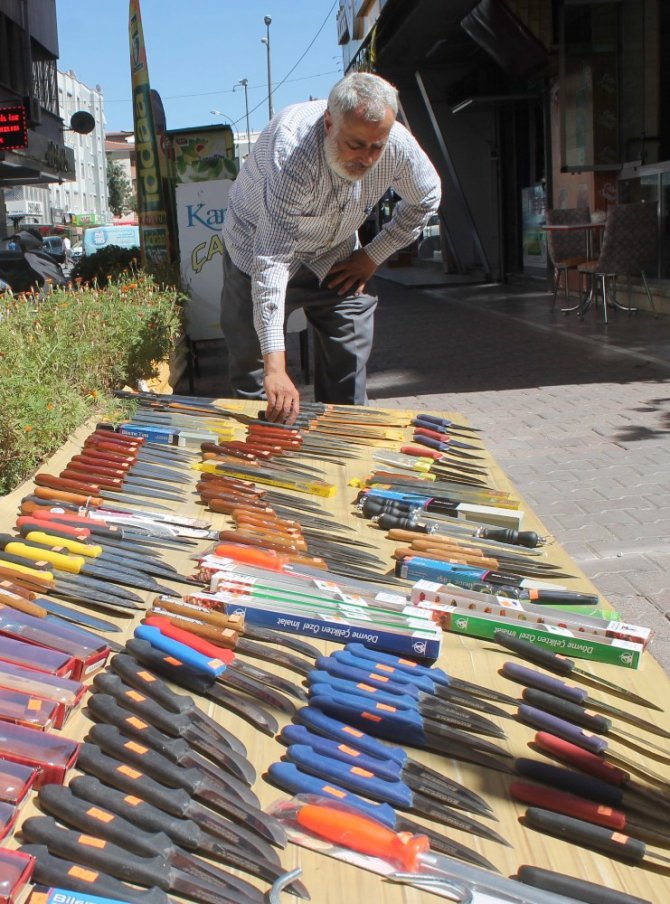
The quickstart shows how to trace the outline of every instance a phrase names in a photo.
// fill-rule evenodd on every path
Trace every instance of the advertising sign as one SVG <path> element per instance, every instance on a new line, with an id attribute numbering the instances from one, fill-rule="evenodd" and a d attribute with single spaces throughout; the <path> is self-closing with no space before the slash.
<path id="1" fill-rule="evenodd" d="M 155 130 L 147 61 L 142 25 L 139 0 L 130 0 L 129 11 L 129 38 L 135 141 L 138 215 L 143 261 L 168 262 L 170 255 L 170 243 L 167 221 L 166 204 L 160 170 L 158 144 Z"/>
<path id="2" fill-rule="evenodd" d="M 24 105 L 8 106 L 0 107 L 0 151 L 8 149 L 17 149 L 26 148 L 28 144 L 28 136 L 26 114 Z"/>
<path id="3" fill-rule="evenodd" d="M 226 211 L 229 191 L 237 174 L 237 164 L 234 158 L 234 135 L 229 125 L 221 125 L 169 131 L 168 136 L 174 188 L 181 277 L 190 298 L 186 306 L 186 331 L 193 341 L 222 337 L 219 321 L 220 299 L 223 282 L 222 258 L 223 250 L 222 229 Z"/>

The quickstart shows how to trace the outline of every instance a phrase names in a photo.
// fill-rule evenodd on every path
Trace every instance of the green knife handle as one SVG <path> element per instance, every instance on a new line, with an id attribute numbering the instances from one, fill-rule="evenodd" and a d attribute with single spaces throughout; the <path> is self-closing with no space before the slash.
<path id="1" fill-rule="evenodd" d="M 87 739 L 96 744 L 109 755 L 117 757 L 123 762 L 134 765 L 164 785 L 177 789 L 183 789 L 191 796 L 199 792 L 203 778 L 197 769 L 187 769 L 173 764 L 160 754 L 137 741 L 124 737 L 114 725 L 96 724 L 89 731 Z"/>
<path id="2" fill-rule="evenodd" d="M 102 872 L 89 868 L 85 870 L 77 860 L 73 861 L 51 855 L 46 845 L 24 844 L 18 850 L 35 857 L 34 881 L 48 887 L 64 888 L 81 893 L 136 904 L 171 904 L 172 900 L 163 891 L 156 887 L 147 890 L 128 885 Z"/>
<path id="3" fill-rule="evenodd" d="M 22 834 L 29 842 L 46 845 L 50 853 L 70 859 L 103 871 L 123 881 L 169 890 L 170 886 L 169 876 L 171 869 L 164 857 L 143 858 L 135 855 L 126 850 L 101 839 L 62 827 L 51 817 L 36 816 L 27 818 L 22 825 Z"/>
<path id="4" fill-rule="evenodd" d="M 198 825 L 191 820 L 172 815 L 136 795 L 111 787 L 92 775 L 81 775 L 72 779 L 68 787 L 76 796 L 87 802 L 111 811 L 130 822 L 135 826 L 149 833 L 167 835 L 175 844 L 188 850 L 197 850 L 202 842 L 202 831 Z M 100 754 L 103 768 L 106 761 L 113 763 L 111 759 Z M 141 792 L 142 788 L 138 786 L 137 791 Z"/>

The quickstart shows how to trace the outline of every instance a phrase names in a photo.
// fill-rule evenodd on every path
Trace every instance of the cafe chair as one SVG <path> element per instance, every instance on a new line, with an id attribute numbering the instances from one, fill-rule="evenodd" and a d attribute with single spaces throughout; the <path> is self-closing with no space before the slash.
<path id="1" fill-rule="evenodd" d="M 552 310 L 554 309 L 562 278 L 563 288 L 567 305 L 569 301 L 569 293 L 568 274 L 570 270 L 577 270 L 579 266 L 586 262 L 586 242 L 584 232 L 579 230 L 562 233 L 548 230 L 546 234 L 547 238 L 547 248 L 553 271 L 554 292 L 552 302 Z M 546 225 L 575 226 L 590 223 L 590 212 L 588 207 L 576 208 L 550 209 L 546 211 Z"/>
<path id="2" fill-rule="evenodd" d="M 589 279 L 591 283 L 589 295 L 580 310 L 580 316 L 587 309 L 591 299 L 598 303 L 598 294 L 602 296 L 604 319 L 607 324 L 607 305 L 632 313 L 638 310 L 630 304 L 633 278 L 641 278 L 652 311 L 656 314 L 656 309 L 646 278 L 646 269 L 656 256 L 658 230 L 656 205 L 642 202 L 612 206 L 608 211 L 600 253 L 597 260 L 587 262 L 578 268 L 579 275 Z M 621 305 L 616 298 L 617 280 L 626 276 L 628 284 L 628 305 Z"/>

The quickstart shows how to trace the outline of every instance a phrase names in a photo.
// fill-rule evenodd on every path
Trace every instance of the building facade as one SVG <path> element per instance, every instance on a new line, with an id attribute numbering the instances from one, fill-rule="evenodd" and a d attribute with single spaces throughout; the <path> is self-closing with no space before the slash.
<path id="1" fill-rule="evenodd" d="M 670 3 L 655 0 L 368 0 L 341 0 L 337 22 L 346 70 L 372 69 L 398 86 L 404 120 L 432 158 L 442 177 L 441 233 L 445 266 L 453 272 L 481 275 L 482 279 L 504 280 L 511 274 L 546 275 L 542 232 L 537 228 L 547 207 L 586 207 L 604 214 L 610 204 L 640 199 L 658 205 L 658 247 L 652 275 L 659 283 L 670 279 L 670 120 L 668 116 L 670 68 Z"/>
<path id="2" fill-rule="evenodd" d="M 57 74 L 58 44 L 55 0 L 41 0 L 38 4 L 25 0 L 0 0 L 0 122 L 20 121 L 22 128 L 19 133 L 10 134 L 8 124 L 0 129 L 0 233 L 5 232 L 8 223 L 20 222 L 20 213 L 28 213 L 11 204 L 17 200 L 10 196 L 10 209 L 15 211 L 14 221 L 7 215 L 5 196 L 20 187 L 54 184 L 73 180 L 75 176 L 74 151 L 64 142 L 64 125 L 59 106 Z M 39 211 L 37 199 L 31 199 L 33 212 Z M 39 213 L 46 215 L 46 209 Z"/>

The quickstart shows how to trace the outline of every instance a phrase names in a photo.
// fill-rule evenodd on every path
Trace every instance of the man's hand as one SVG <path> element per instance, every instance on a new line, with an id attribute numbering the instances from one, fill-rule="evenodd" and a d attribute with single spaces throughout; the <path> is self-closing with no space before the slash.
<path id="1" fill-rule="evenodd" d="M 290 425 L 294 424 L 299 413 L 299 393 L 286 371 L 284 352 L 274 352 L 264 355 L 264 387 L 267 399 L 266 417 L 269 421 L 284 423 Z"/>
<path id="2" fill-rule="evenodd" d="M 325 281 L 328 288 L 337 288 L 338 295 L 359 295 L 364 292 L 366 283 L 375 273 L 377 266 L 366 253 L 363 249 L 358 249 L 348 258 L 333 265 L 328 274 Z"/>

